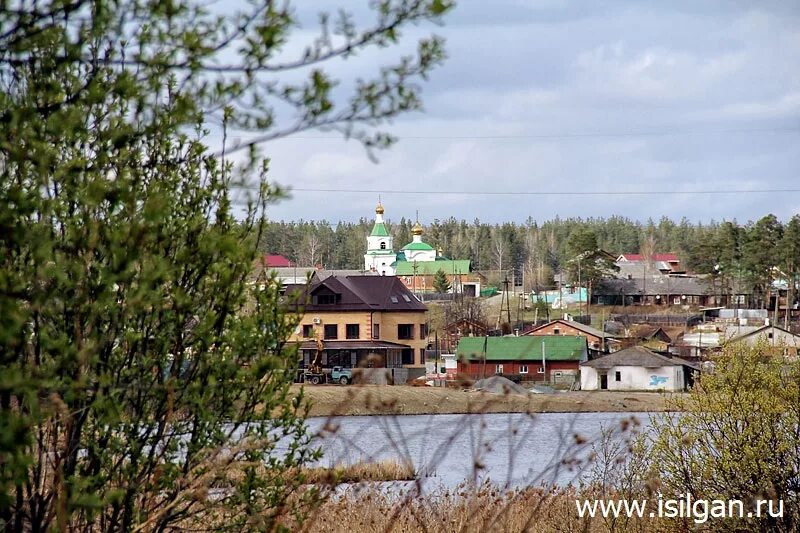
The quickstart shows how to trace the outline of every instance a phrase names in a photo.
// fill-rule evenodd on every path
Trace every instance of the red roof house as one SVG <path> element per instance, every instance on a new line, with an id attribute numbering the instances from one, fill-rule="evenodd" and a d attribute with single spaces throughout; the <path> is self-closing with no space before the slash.
<path id="1" fill-rule="evenodd" d="M 281 255 L 273 254 L 267 254 L 262 257 L 262 262 L 265 267 L 273 267 L 277 268 L 284 267 L 291 267 L 295 266 L 293 262 Z"/>

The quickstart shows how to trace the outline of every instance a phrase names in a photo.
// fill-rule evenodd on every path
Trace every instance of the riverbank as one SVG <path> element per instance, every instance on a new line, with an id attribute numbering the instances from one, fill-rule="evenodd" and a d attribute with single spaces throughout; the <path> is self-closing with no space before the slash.
<path id="1" fill-rule="evenodd" d="M 522 395 L 512 394 L 494 394 L 446 388 L 374 385 L 346 386 L 330 385 L 310 386 L 305 387 L 305 396 L 311 403 L 310 416 L 346 416 L 392 414 L 408 415 L 417 414 L 510 413 L 650 412 L 664 412 L 670 410 L 670 399 L 683 394 L 679 393 L 588 391 Z M 299 392 L 301 386 L 296 384 L 295 389 Z"/>

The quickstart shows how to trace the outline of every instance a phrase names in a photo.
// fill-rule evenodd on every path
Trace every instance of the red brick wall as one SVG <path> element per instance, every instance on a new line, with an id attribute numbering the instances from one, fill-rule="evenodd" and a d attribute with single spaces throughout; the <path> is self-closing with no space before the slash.
<path id="1" fill-rule="evenodd" d="M 550 380 L 551 371 L 566 370 L 575 371 L 579 370 L 579 361 L 548 361 L 546 364 L 546 374 L 542 374 L 538 373 L 538 369 L 542 366 L 542 362 L 540 358 L 539 360 L 523 361 L 487 361 L 485 365 L 485 373 L 483 361 L 479 360 L 465 363 L 460 361 L 458 364 L 458 372 L 467 375 L 473 379 L 478 379 L 495 375 L 496 365 L 503 364 L 503 370 L 502 375 L 523 375 L 527 380 L 534 381 Z M 520 366 L 526 364 L 528 367 L 528 375 L 520 374 Z"/>

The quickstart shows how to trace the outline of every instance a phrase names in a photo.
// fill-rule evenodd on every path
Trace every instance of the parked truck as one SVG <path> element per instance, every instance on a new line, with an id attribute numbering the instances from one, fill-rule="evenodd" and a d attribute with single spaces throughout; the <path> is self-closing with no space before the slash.
<path id="1" fill-rule="evenodd" d="M 330 382 L 345 385 L 352 383 L 352 370 L 348 368 L 344 368 L 339 366 L 334 366 L 329 373 L 321 370 L 317 372 L 310 370 L 304 372 L 303 377 L 305 382 L 313 384 L 317 384 Z"/>
<path id="2" fill-rule="evenodd" d="M 352 382 L 352 370 L 339 366 L 334 366 L 329 374 L 324 371 L 321 366 L 322 356 L 324 349 L 324 342 L 317 336 L 315 354 L 308 368 L 303 374 L 303 381 L 309 383 L 314 384 L 327 383 L 329 378 L 334 383 L 346 385 Z"/>
<path id="3" fill-rule="evenodd" d="M 330 376 L 331 381 L 335 383 L 339 383 L 345 385 L 352 383 L 352 369 L 348 368 L 344 368 L 339 366 L 332 367 L 332 370 Z"/>

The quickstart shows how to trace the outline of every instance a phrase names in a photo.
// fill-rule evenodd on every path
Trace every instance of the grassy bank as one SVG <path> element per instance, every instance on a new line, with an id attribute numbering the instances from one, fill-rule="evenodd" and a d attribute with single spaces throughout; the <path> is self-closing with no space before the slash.
<path id="1" fill-rule="evenodd" d="M 312 484 L 324 484 L 331 485 L 341 483 L 378 482 L 383 481 L 410 481 L 416 479 L 416 475 L 413 465 L 392 460 L 358 463 L 347 465 L 340 464 L 328 468 L 324 467 L 303 468 L 302 473 L 305 482 Z"/>
<path id="2" fill-rule="evenodd" d="M 453 389 L 426 387 L 367 385 L 362 386 L 305 386 L 305 395 L 311 402 L 310 416 L 335 416 L 390 414 L 439 414 L 529 412 L 660 412 L 668 410 L 668 401 L 675 395 L 644 392 L 569 392 L 565 393 L 520 395 L 510 394 L 493 394 Z"/>

